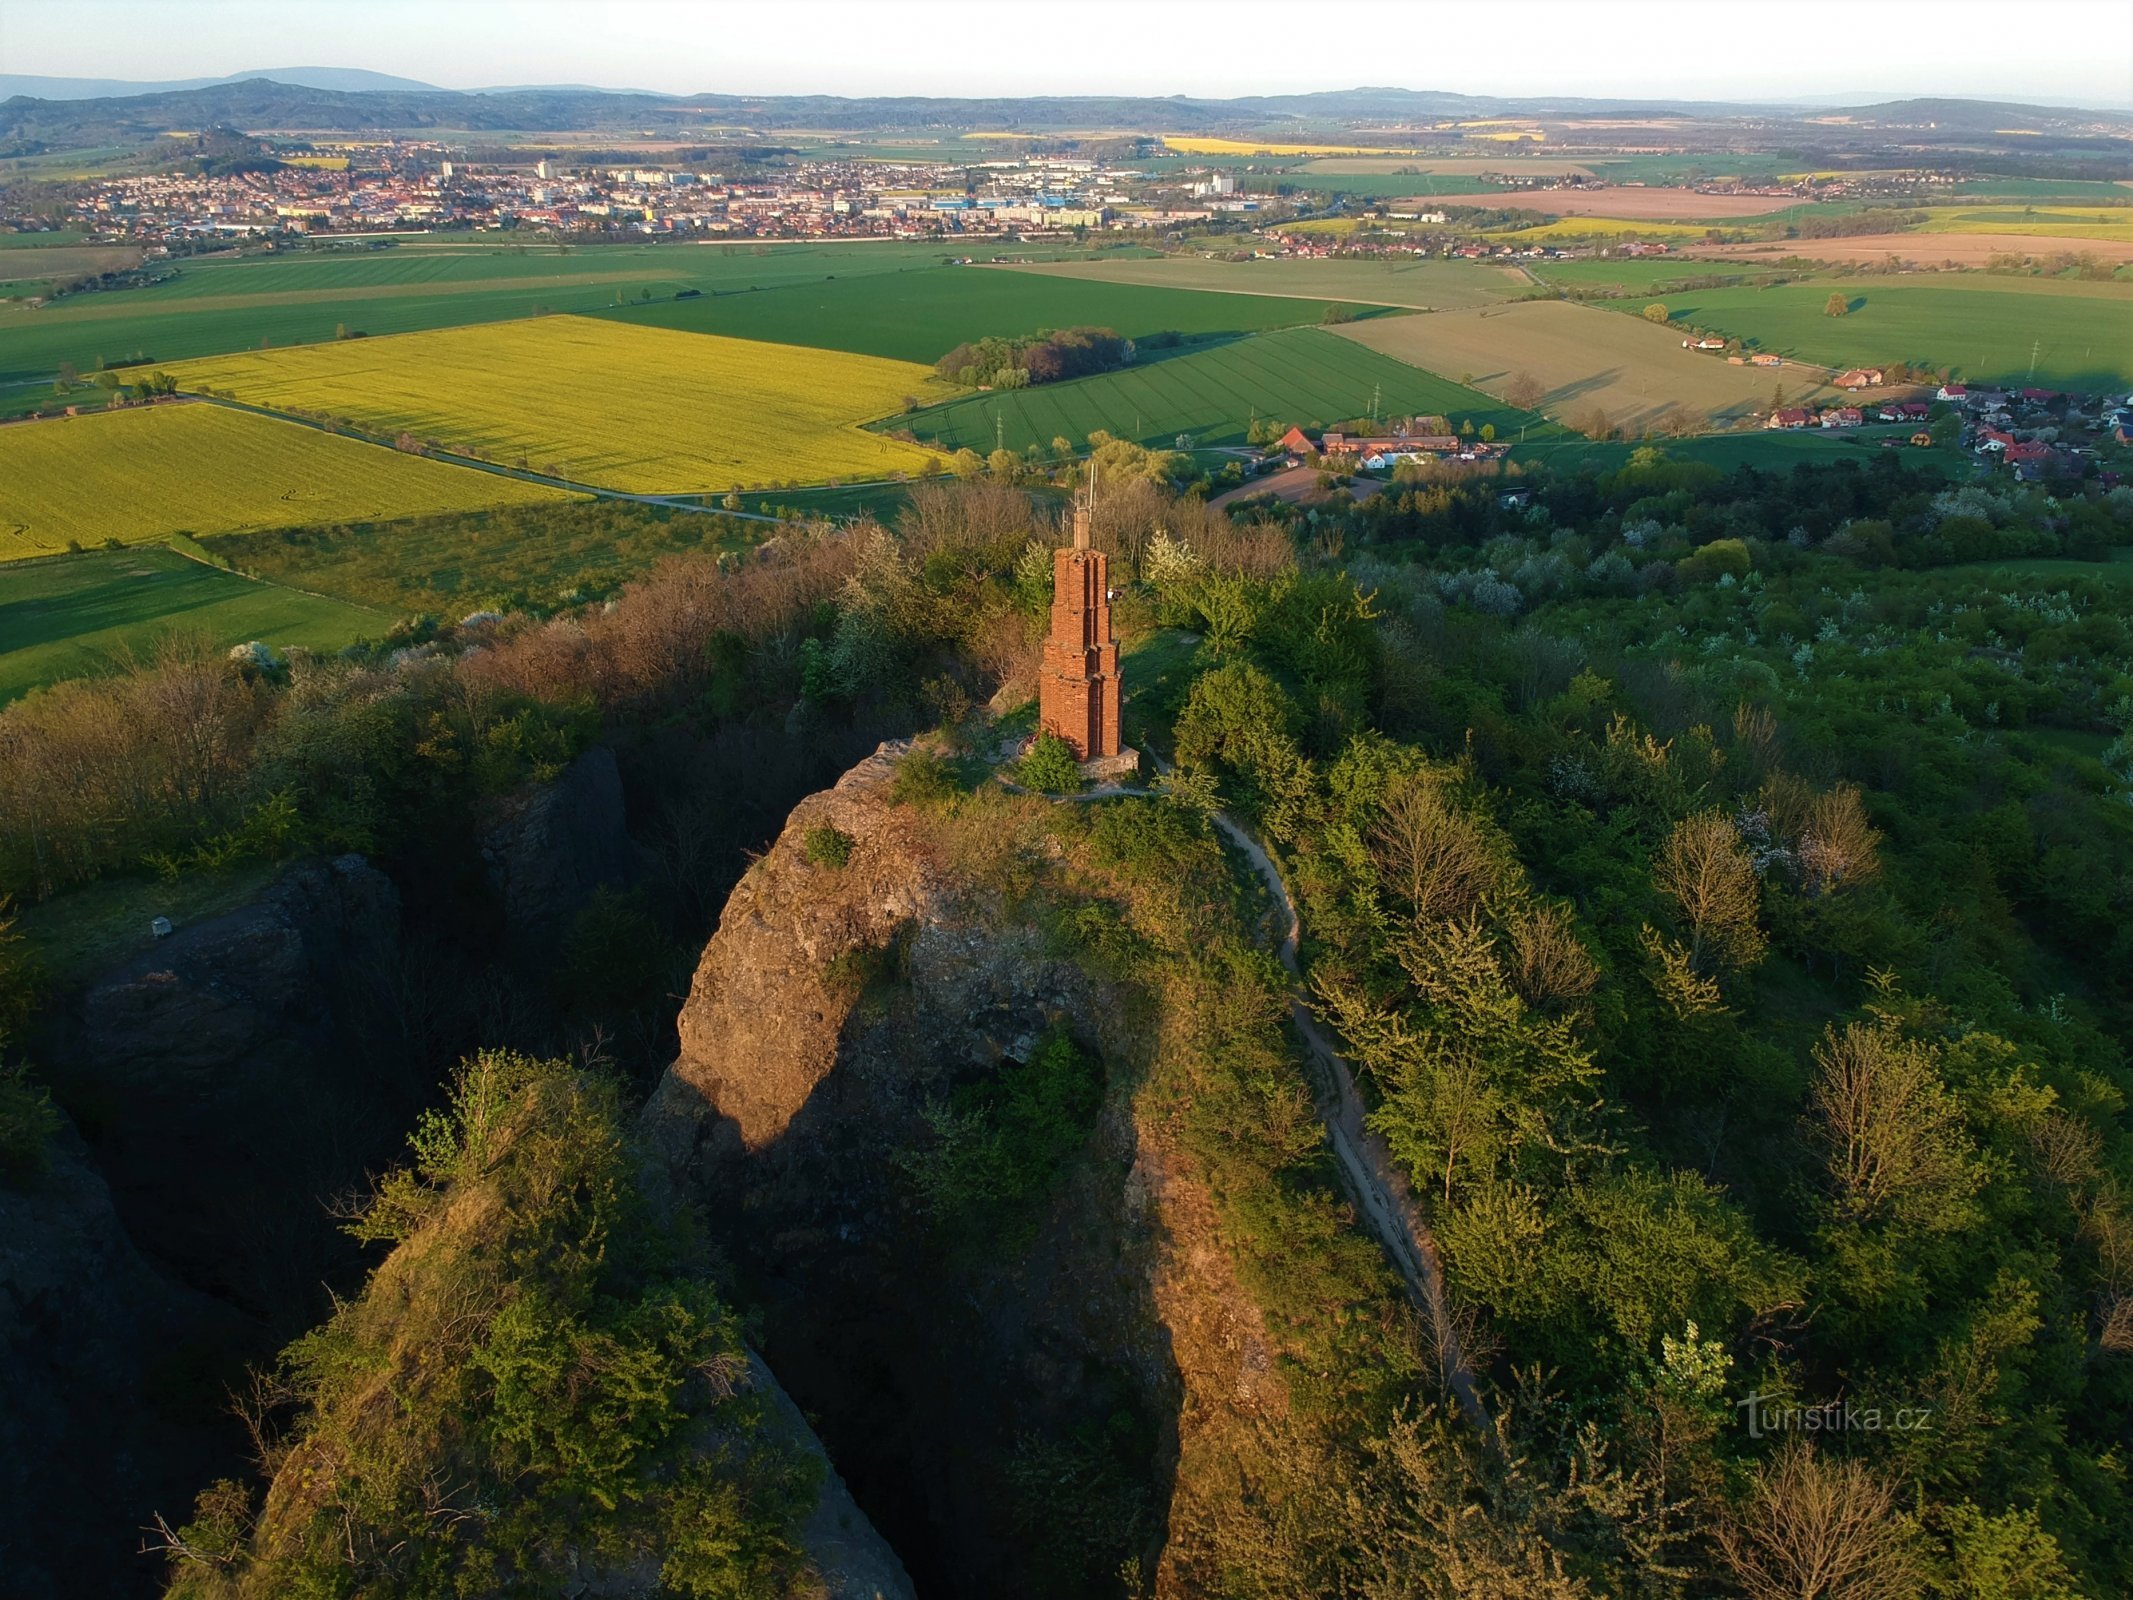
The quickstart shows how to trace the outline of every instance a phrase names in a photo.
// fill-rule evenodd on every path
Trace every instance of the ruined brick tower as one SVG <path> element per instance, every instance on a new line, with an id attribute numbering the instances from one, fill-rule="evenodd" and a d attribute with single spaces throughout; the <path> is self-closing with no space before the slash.
<path id="1" fill-rule="evenodd" d="M 1118 757 L 1121 752 L 1121 681 L 1118 648 L 1111 621 L 1107 555 L 1091 548 L 1088 503 L 1081 499 L 1074 508 L 1072 546 L 1054 551 L 1054 595 L 1040 678 L 1041 728 L 1064 739 L 1084 762 Z"/>

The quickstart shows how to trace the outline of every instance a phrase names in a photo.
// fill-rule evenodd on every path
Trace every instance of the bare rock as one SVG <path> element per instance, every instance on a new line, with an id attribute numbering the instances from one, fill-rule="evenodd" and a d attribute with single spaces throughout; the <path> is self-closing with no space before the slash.
<path id="1" fill-rule="evenodd" d="M 503 800 L 481 835 L 481 851 L 486 877 L 502 901 L 513 939 L 532 948 L 552 948 L 568 934 L 573 920 L 598 889 L 626 885 L 633 873 L 635 854 L 625 826 L 623 788 L 613 751 L 600 745 L 580 756 L 555 781 Z"/>

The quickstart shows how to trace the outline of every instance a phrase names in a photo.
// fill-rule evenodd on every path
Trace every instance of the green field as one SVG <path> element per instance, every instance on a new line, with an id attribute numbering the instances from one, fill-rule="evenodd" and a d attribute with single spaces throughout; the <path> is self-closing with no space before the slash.
<path id="1" fill-rule="evenodd" d="M 560 490 L 327 434 L 316 429 L 206 404 L 184 403 L 0 426 L 0 562 L 63 551 L 70 544 L 155 543 L 176 532 L 197 535 L 328 521 L 378 519 L 503 504 L 567 500 Z"/>
<path id="2" fill-rule="evenodd" d="M 929 365 L 962 342 L 990 335 L 1011 336 L 1049 328 L 1098 325 L 1135 338 L 1166 330 L 1187 334 L 1242 333 L 1319 321 L 1327 308 L 1322 300 L 1196 293 L 1191 289 L 1047 277 L 988 267 L 941 268 L 817 282 L 754 293 L 725 293 L 606 313 L 619 322 L 842 350 Z M 1118 267 L 1161 266 L 1161 262 L 1127 262 Z"/>
<path id="3" fill-rule="evenodd" d="M 176 629 L 202 634 L 218 649 L 255 639 L 280 647 L 299 645 L 318 650 L 335 650 L 362 636 L 381 636 L 393 621 L 391 615 L 339 600 L 328 599 L 225 572 L 158 545 L 120 551 L 100 551 L 0 564 L 0 703 L 60 678 L 107 670 L 114 662 L 149 652 L 159 633 Z"/>
<path id="4" fill-rule="evenodd" d="M 921 438 L 947 449 L 966 447 L 989 452 L 998 441 L 1015 450 L 1063 436 L 1079 445 L 1095 429 L 1152 446 L 1169 447 L 1179 435 L 1191 434 L 1196 444 L 1242 443 L 1253 417 L 1312 427 L 1369 415 L 1375 398 L 1380 416 L 1435 412 L 1514 435 L 1523 422 L 1546 438 L 1562 430 L 1481 394 L 1317 329 L 1301 328 L 1263 334 L 1145 367 L 1032 389 L 973 395 L 899 420 Z"/>
<path id="5" fill-rule="evenodd" d="M 0 251 L 18 249 L 37 249 L 68 246 L 80 244 L 88 236 L 82 230 L 68 229 L 37 232 L 0 232 Z"/>
<path id="6" fill-rule="evenodd" d="M 1543 283 L 1576 291 L 1647 295 L 1660 285 L 1687 279 L 1722 277 L 1736 280 L 1741 286 L 1755 285 L 1777 275 L 1779 270 L 1738 264 L 1726 261 L 1676 257 L 1662 258 L 1628 258 L 1624 257 L 1530 262 L 1526 270 Z"/>
<path id="7" fill-rule="evenodd" d="M 2133 286 L 1960 274 L 1927 281 L 1873 277 L 1680 293 L 1666 299 L 1675 326 L 1712 330 L 1745 343 L 1832 367 L 1902 361 L 1952 372 L 1969 381 L 2025 382 L 2035 353 L 2034 382 L 2081 391 L 2103 391 L 2133 384 Z M 1825 316 L 1824 307 L 1833 291 L 1846 295 L 1854 308 L 1842 318 Z"/>
<path id="8" fill-rule="evenodd" d="M 483 244 L 409 245 L 371 252 L 305 252 L 185 261 L 176 280 L 151 287 L 71 297 L 52 306 L 0 305 L 0 382 L 48 377 L 65 361 L 88 373 L 100 361 L 114 364 L 144 356 L 158 363 L 252 349 L 333 340 L 339 328 L 377 335 L 514 319 L 548 311 L 594 311 L 649 294 L 670 300 L 676 292 L 762 288 L 939 265 L 957 246 L 872 243 L 848 246 L 748 244 L 554 247 Z M 1002 246 L 987 253 L 1060 255 L 1059 248 Z"/>
<path id="9" fill-rule="evenodd" d="M 1136 260 L 1081 260 L 1013 268 L 1015 275 L 1145 285 L 1228 294 L 1290 296 L 1417 309 L 1457 309 L 1494 303 L 1531 292 L 1532 282 L 1521 268 L 1465 261 L 1283 258 L 1233 262 L 1193 255 Z"/>

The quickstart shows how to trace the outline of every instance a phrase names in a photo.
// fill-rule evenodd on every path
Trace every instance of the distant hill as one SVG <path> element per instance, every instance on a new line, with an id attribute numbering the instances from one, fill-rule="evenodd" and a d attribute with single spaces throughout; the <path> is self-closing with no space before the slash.
<path id="1" fill-rule="evenodd" d="M 2133 122 L 2124 111 L 2109 112 L 2067 107 L 1948 98 L 1912 98 L 1838 109 L 1844 113 L 1863 120 L 1902 125 L 1932 124 L 1940 128 L 1982 132 L 2002 131 L 2014 124 L 2042 127 L 2070 127 L 2105 120 L 2125 125 Z"/>
<path id="2" fill-rule="evenodd" d="M 290 86 L 356 92 L 389 90 L 443 92 L 424 82 L 361 69 L 312 66 L 253 70 L 216 77 L 155 81 L 61 77 L 0 73 L 0 102 L 18 95 L 53 101 L 108 99 L 187 91 L 260 79 Z"/>
<path id="3" fill-rule="evenodd" d="M 2046 135 L 2024 143 L 2025 153 L 2056 146 L 2107 156 L 2118 142 L 2115 130 L 2099 137 L 2097 121 L 2133 127 L 2123 114 L 1951 99 L 1918 99 L 1813 111 L 1798 105 L 1566 97 L 1514 98 L 1384 87 L 1236 98 L 1073 96 L 1010 98 L 668 95 L 567 85 L 458 92 L 355 69 L 290 68 L 203 83 L 124 93 L 77 92 L 81 81 L 0 76 L 0 89 L 34 86 L 0 103 L 0 142 L 31 150 L 145 141 L 170 128 L 273 128 L 355 133 L 397 130 L 590 130 L 700 137 L 713 127 L 741 124 L 760 129 L 955 131 L 976 128 L 1051 131 L 1114 127 L 1160 132 L 1245 134 L 1272 139 L 1479 117 L 1676 117 L 1707 123 L 1753 120 L 1761 139 L 1832 149 L 1879 142 L 1878 128 L 1905 126 L 1914 142 L 1943 143 L 2016 127 Z"/>

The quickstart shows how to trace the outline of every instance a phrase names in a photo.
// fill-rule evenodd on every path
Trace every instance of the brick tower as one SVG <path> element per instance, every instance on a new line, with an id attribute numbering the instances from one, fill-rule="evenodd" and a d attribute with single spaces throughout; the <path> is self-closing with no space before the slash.
<path id="1" fill-rule="evenodd" d="M 1054 595 L 1040 678 L 1040 727 L 1066 741 L 1084 762 L 1117 758 L 1121 752 L 1121 681 L 1119 656 L 1110 613 L 1107 555 L 1091 548 L 1088 505 L 1078 501 L 1073 516 L 1073 545 L 1054 552 Z"/>

